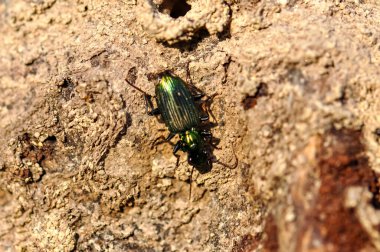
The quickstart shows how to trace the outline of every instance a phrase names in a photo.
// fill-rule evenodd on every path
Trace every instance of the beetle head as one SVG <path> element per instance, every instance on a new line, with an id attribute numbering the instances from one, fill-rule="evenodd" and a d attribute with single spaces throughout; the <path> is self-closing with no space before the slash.
<path id="1" fill-rule="evenodd" d="M 198 131 L 195 129 L 190 129 L 192 130 L 187 130 L 185 133 L 181 134 L 180 138 L 184 145 L 184 151 L 188 151 L 190 152 L 199 150 L 202 146 L 203 143 L 202 138 Z"/>
<path id="2" fill-rule="evenodd" d="M 180 134 L 180 138 L 182 142 L 182 150 L 188 153 L 188 163 L 197 169 L 201 173 L 205 173 L 211 170 L 212 164 L 211 160 L 209 157 L 209 153 L 205 147 L 203 140 L 203 138 L 196 128 L 192 128 L 192 129 Z"/>

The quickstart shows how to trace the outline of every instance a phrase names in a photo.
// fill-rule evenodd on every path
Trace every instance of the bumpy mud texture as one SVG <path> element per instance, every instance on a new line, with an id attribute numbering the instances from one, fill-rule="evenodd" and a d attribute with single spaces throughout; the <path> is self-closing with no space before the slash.
<path id="1" fill-rule="evenodd" d="M 0 7 L 0 251 L 373 251 L 380 250 L 380 197 L 378 175 L 380 171 L 380 8 L 375 1 L 298 1 L 198 0 L 78 1 L 73 0 L 3 1 Z M 126 78 L 152 95 L 156 81 L 151 76 L 167 69 L 210 95 L 216 94 L 210 106 L 213 114 L 211 131 L 219 143 L 213 154 L 215 163 L 209 172 L 195 170 L 191 179 L 191 168 L 182 153 L 178 168 L 169 143 L 153 146 L 155 139 L 168 133 L 164 125 L 155 118 L 146 115 L 142 95 L 124 83 Z M 236 161 L 235 154 L 239 161 L 236 169 L 232 168 Z M 189 200 L 190 181 L 193 191 Z"/>

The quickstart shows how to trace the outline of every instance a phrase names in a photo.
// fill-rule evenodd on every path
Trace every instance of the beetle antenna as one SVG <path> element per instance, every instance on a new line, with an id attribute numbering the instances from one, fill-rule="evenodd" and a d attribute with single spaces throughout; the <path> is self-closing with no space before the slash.
<path id="1" fill-rule="evenodd" d="M 235 169 L 238 165 L 238 159 L 236 158 L 235 164 L 231 165 L 229 165 L 218 160 L 217 160 L 214 162 L 230 169 Z"/>
<path id="2" fill-rule="evenodd" d="M 239 161 L 236 154 L 234 149 L 233 148 L 233 153 L 235 157 L 235 163 L 232 165 L 226 164 L 218 160 L 216 160 L 213 162 L 220 164 L 225 167 L 229 168 L 230 169 L 235 169 L 238 165 Z"/>
<path id="3" fill-rule="evenodd" d="M 126 79 L 125 77 L 125 81 L 131 86 L 143 94 L 148 97 L 151 97 L 151 95 L 149 95 L 149 94 L 138 87 L 130 82 L 127 77 Z"/>
<path id="4" fill-rule="evenodd" d="M 216 118 L 210 108 L 211 104 L 212 102 L 213 104 L 214 98 L 218 95 L 219 95 L 218 93 L 214 93 L 213 95 L 207 97 L 206 102 L 205 100 L 206 106 L 206 110 L 208 114 L 210 114 L 216 124 L 218 124 L 218 122 Z"/>
<path id="5" fill-rule="evenodd" d="M 192 81 L 190 71 L 190 67 L 189 69 L 190 65 L 190 61 L 186 63 L 186 75 L 187 81 L 191 86 L 195 88 L 195 87 Z M 197 91 L 199 91 L 198 89 Z"/>
<path id="6" fill-rule="evenodd" d="M 194 166 L 192 166 L 192 168 L 189 181 L 190 185 L 189 192 L 189 202 L 191 199 L 192 185 L 192 177 L 194 169 Z"/>

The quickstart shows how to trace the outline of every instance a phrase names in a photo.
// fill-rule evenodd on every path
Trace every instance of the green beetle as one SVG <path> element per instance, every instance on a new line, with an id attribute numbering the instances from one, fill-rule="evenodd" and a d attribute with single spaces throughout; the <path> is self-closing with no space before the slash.
<path id="1" fill-rule="evenodd" d="M 162 119 L 170 132 L 164 141 L 170 141 L 178 133 L 180 140 L 174 146 L 173 153 L 177 158 L 177 167 L 179 164 L 179 155 L 176 153 L 180 150 L 188 153 L 188 163 L 199 170 L 206 171 L 211 169 L 212 162 L 208 151 L 205 144 L 207 139 L 210 139 L 209 143 L 212 145 L 212 135 L 210 131 L 206 129 L 202 129 L 202 122 L 209 119 L 209 115 L 202 115 L 196 101 L 202 98 L 204 94 L 198 91 L 196 94 L 192 94 L 187 86 L 180 78 L 175 76 L 168 72 L 164 72 L 159 76 L 160 80 L 155 89 L 155 97 L 158 108 L 154 108 L 151 100 L 151 96 L 133 84 L 126 78 L 127 83 L 142 93 L 143 93 L 146 104 L 146 111 L 148 115 L 157 115 L 161 114 Z"/>

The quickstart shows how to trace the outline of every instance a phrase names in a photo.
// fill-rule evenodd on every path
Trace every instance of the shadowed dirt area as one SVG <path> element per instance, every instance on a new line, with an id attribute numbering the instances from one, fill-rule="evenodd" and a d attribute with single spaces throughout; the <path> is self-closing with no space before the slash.
<path id="1" fill-rule="evenodd" d="M 380 251 L 380 245 L 380 81 L 380 8 L 376 1 L 300 1 L 296 0 L 260 1 L 238 0 L 128 0 L 124 1 L 48 0 L 0 0 L 0 251 L 287 251 Z M 157 74 L 168 70 L 212 98 L 207 105 L 212 113 L 208 126 L 216 140 L 217 148 L 209 146 L 214 163 L 209 170 L 194 169 L 187 163 L 187 154 L 182 152 L 178 168 L 170 143 L 154 145 L 156 139 L 169 133 L 161 119 L 146 115 L 143 95 L 127 84 L 125 79 L 154 96 Z"/>

